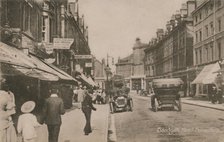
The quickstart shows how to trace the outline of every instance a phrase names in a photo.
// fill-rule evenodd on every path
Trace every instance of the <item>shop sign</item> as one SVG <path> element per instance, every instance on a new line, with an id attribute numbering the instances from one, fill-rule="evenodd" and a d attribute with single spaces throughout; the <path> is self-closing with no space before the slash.
<path id="1" fill-rule="evenodd" d="M 74 58 L 77 59 L 92 59 L 92 55 L 74 55 Z"/>
<path id="2" fill-rule="evenodd" d="M 74 39 L 72 38 L 54 38 L 53 41 L 53 48 L 56 49 L 70 49 L 70 47 L 74 41 Z"/>
<path id="3" fill-rule="evenodd" d="M 85 67 L 92 67 L 92 63 L 85 63 Z"/>

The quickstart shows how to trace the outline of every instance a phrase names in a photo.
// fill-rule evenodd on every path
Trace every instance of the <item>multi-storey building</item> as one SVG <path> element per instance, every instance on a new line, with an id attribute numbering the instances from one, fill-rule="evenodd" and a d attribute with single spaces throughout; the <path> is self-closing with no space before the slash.
<path id="1" fill-rule="evenodd" d="M 95 83 L 100 87 L 100 88 L 105 89 L 105 85 L 106 75 L 105 68 L 106 66 L 104 58 L 101 63 L 98 59 L 94 58 L 93 59 L 93 74 Z"/>
<path id="2" fill-rule="evenodd" d="M 122 75 L 124 76 L 128 87 L 130 87 L 130 77 L 132 74 L 133 57 L 133 54 L 130 55 L 126 57 L 121 59 L 119 58 L 117 63 L 116 64 L 116 74 Z"/>
<path id="3" fill-rule="evenodd" d="M 119 59 L 117 64 L 116 65 L 116 73 L 122 75 L 126 78 L 127 84 L 131 89 L 132 90 L 138 90 L 145 89 L 145 81 L 144 66 L 143 59 L 144 61 L 145 52 L 144 54 L 144 49 L 146 49 L 147 45 L 147 44 L 141 42 L 139 38 L 137 38 L 133 48 L 133 53 L 127 57 L 123 58 L 124 59 Z"/>
<path id="4" fill-rule="evenodd" d="M 78 59 L 73 56 L 78 55 L 90 55 L 90 49 L 88 43 L 88 28 L 84 22 L 84 16 L 80 17 L 78 9 L 78 0 L 71 1 L 65 0 L 61 1 L 47 0 L 43 1 L 31 0 L 4 0 L 0 1 L 1 11 L 1 20 L 0 24 L 1 28 L 1 41 L 16 46 L 21 49 L 27 52 L 34 54 L 39 57 L 44 58 L 55 58 L 50 60 L 57 66 L 63 70 L 70 74 L 75 74 L 75 68 L 78 64 L 83 70 L 85 74 L 91 74 L 92 67 L 86 67 L 86 62 L 91 62 L 93 59 Z"/>
<path id="5" fill-rule="evenodd" d="M 210 91 L 211 84 L 215 83 L 215 80 L 216 74 L 212 73 L 213 72 L 219 68 L 219 66 L 217 66 L 217 62 L 222 60 L 224 56 L 223 44 L 224 44 L 224 8 L 224 1 L 220 0 L 207 0 L 199 1 L 197 0 L 197 5 L 196 9 L 192 12 L 192 14 L 194 21 L 194 66 L 196 67 L 197 71 L 197 77 L 193 82 L 193 84 L 196 84 L 196 94 L 208 94 L 209 89 Z"/>
<path id="6" fill-rule="evenodd" d="M 167 30 L 164 34 L 162 29 L 157 29 L 157 39 L 153 39 L 150 43 L 148 48 L 145 51 L 146 56 L 145 57 L 145 67 L 147 87 L 149 89 L 151 85 L 152 78 L 169 77 L 177 77 L 181 78 L 184 82 L 184 86 L 186 87 L 186 91 L 189 91 L 190 83 L 194 77 L 192 72 L 193 70 L 193 21 L 190 13 L 194 10 L 195 5 L 195 1 L 187 1 L 187 3 L 182 5 L 180 12 L 172 16 L 171 20 L 167 24 Z"/>

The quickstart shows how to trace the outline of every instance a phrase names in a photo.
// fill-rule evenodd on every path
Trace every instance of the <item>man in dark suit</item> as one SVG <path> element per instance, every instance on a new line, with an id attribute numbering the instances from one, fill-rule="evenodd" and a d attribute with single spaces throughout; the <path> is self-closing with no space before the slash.
<path id="1" fill-rule="evenodd" d="M 82 104 L 82 110 L 85 116 L 86 120 L 86 124 L 84 128 L 84 132 L 86 136 L 87 135 L 92 132 L 91 127 L 91 112 L 92 110 L 96 111 L 96 109 L 93 105 L 92 102 L 92 98 L 89 94 L 89 93 L 91 94 L 93 93 L 92 90 L 87 90 L 89 91 L 85 93 L 84 98 Z"/>
<path id="2" fill-rule="evenodd" d="M 61 124 L 61 114 L 62 116 L 65 112 L 63 101 L 62 99 L 58 97 L 57 93 L 58 93 L 57 89 L 51 89 L 51 93 L 50 97 L 46 99 L 44 106 L 44 111 L 43 109 L 45 116 L 45 123 L 47 124 L 49 136 L 48 135 L 49 142 L 58 142 L 58 138 Z"/>

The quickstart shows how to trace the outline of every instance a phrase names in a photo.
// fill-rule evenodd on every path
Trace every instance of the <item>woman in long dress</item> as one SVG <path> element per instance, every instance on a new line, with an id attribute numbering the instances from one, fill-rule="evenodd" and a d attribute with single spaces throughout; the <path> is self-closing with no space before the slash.
<path id="1" fill-rule="evenodd" d="M 7 91 L 0 90 L 0 142 L 15 142 L 17 141 L 17 137 L 15 129 L 13 125 L 12 119 L 11 116 L 13 114 L 15 114 L 15 104 L 12 100 L 10 96 Z"/>

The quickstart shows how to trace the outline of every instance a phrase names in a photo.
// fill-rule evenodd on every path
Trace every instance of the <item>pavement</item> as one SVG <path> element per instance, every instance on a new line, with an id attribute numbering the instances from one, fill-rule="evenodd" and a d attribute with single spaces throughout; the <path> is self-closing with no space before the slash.
<path id="1" fill-rule="evenodd" d="M 201 107 L 205 107 L 207 108 L 219 110 L 224 111 L 224 103 L 222 104 L 214 103 L 216 104 L 211 103 L 211 101 L 209 101 L 207 97 L 203 96 L 197 96 L 193 97 L 185 97 L 181 98 L 182 103 L 184 104 L 193 105 Z M 138 94 L 136 94 L 136 90 L 135 92 L 133 91 L 131 93 L 132 95 L 138 95 L 140 97 L 150 97 L 150 95 L 146 96 L 141 96 Z"/>
<path id="2" fill-rule="evenodd" d="M 212 101 L 208 101 L 208 99 L 204 97 L 198 96 L 194 97 L 189 97 L 181 98 L 182 103 L 192 105 L 203 107 L 214 109 L 224 111 L 224 103 L 222 104 L 217 104 L 219 103 L 214 104 L 210 102 Z"/>
<path id="3" fill-rule="evenodd" d="M 96 142 L 107 142 L 108 131 L 109 111 L 109 106 L 107 105 L 101 105 L 96 104 L 94 105 L 97 109 L 97 111 L 92 111 L 91 123 L 92 127 L 92 131 L 93 132 L 88 135 L 84 135 L 83 129 L 85 125 L 85 118 L 80 108 L 79 110 L 76 104 L 72 108 L 66 111 L 65 115 L 62 116 L 62 123 L 59 136 L 59 142 Z M 37 128 L 38 142 L 48 142 L 48 134 L 47 127 L 45 124 Z"/>

